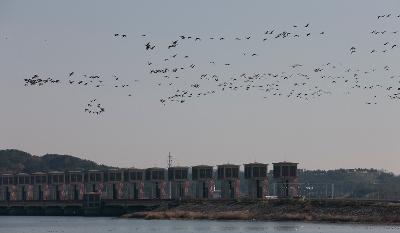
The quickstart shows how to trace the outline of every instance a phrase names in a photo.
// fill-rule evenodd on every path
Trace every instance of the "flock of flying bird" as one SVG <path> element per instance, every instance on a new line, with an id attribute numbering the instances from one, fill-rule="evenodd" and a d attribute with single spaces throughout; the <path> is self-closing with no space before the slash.
<path id="1" fill-rule="evenodd" d="M 291 25 L 289 30 L 279 30 L 272 28 L 266 29 L 261 33 L 236 37 L 217 36 L 203 37 L 188 35 L 181 35 L 165 45 L 155 43 L 149 40 L 146 34 L 139 35 L 143 39 L 144 49 L 152 59 L 145 62 L 145 66 L 149 68 L 149 75 L 153 78 L 156 87 L 168 87 L 171 91 L 169 95 L 160 98 L 160 102 L 164 105 L 172 103 L 185 103 L 192 99 L 219 94 L 226 91 L 241 91 L 245 92 L 258 91 L 266 99 L 283 97 L 306 101 L 339 92 L 349 95 L 356 90 L 368 92 L 369 99 L 364 103 L 369 104 L 378 104 L 377 91 L 382 91 L 390 100 L 400 100 L 400 75 L 391 73 L 392 69 L 387 65 L 383 67 L 376 67 L 366 70 L 339 63 L 335 64 L 328 62 L 308 68 L 305 64 L 292 64 L 284 71 L 273 72 L 269 71 L 263 72 L 241 72 L 234 75 L 226 70 L 236 65 L 230 62 L 219 62 L 214 59 L 210 59 L 200 64 L 196 63 L 192 60 L 192 54 L 184 54 L 183 48 L 188 45 L 195 46 L 206 41 L 220 43 L 230 40 L 234 43 L 253 41 L 252 46 L 256 43 L 266 43 L 277 40 L 291 40 L 315 38 L 323 39 L 328 35 L 323 31 L 313 30 L 310 22 L 300 25 Z M 115 74 L 111 77 L 102 77 L 98 75 L 78 75 L 73 72 L 69 72 L 64 79 L 42 78 L 37 74 L 25 79 L 25 86 L 39 86 L 65 83 L 71 86 L 83 86 L 97 88 L 108 86 L 129 90 L 128 96 L 132 96 L 131 84 L 121 81 Z M 381 48 L 370 49 L 369 54 L 396 52 L 398 46 L 394 40 L 382 42 Z M 91 114 L 99 115 L 105 112 L 105 108 L 94 98 L 84 107 L 84 112 Z M 375 36 L 397 35 L 398 31 L 380 30 L 374 30 L 370 33 Z M 252 59 L 263 55 L 254 51 L 239 51 L 238 55 Z M 385 14 L 377 16 L 378 20 L 387 20 L 393 18 L 400 19 L 400 15 Z M 352 57 L 361 51 L 353 45 L 349 52 Z M 115 33 L 114 38 L 128 38 L 127 34 Z M 171 54 L 162 57 L 156 54 Z M 373 80 L 379 73 L 380 79 Z M 156 53 L 165 49 L 166 53 Z"/>

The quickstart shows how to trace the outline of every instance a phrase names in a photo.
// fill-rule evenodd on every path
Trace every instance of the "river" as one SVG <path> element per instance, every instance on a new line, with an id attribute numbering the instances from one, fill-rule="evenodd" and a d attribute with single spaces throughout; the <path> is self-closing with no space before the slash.
<path id="1" fill-rule="evenodd" d="M 0 233 L 63 233 L 111 233 L 149 233 L 153 232 L 162 233 L 199 233 L 214 232 L 218 233 L 222 232 L 231 233 L 266 232 L 271 233 L 280 232 L 329 233 L 359 233 L 374 232 L 372 233 L 400 232 L 400 226 L 374 225 L 350 224 L 309 223 L 297 222 L 263 222 L 229 221 L 212 221 L 156 220 L 145 220 L 96 217 L 37 217 L 15 216 L 0 216 Z"/>

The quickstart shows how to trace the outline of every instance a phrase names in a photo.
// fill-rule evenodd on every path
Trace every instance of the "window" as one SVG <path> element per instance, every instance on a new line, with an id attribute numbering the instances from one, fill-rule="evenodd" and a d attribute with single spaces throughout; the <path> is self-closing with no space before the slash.
<path id="1" fill-rule="evenodd" d="M 260 168 L 260 177 L 267 177 L 267 168 L 268 167 L 264 166 Z"/>
<path id="2" fill-rule="evenodd" d="M 13 183 L 12 181 L 12 177 L 3 177 L 3 184 L 5 185 L 9 185 Z"/>
<path id="3" fill-rule="evenodd" d="M 238 178 L 239 178 L 239 168 L 232 168 L 233 174 L 233 176 L 231 177 Z"/>
<path id="4" fill-rule="evenodd" d="M 116 174 L 116 181 L 121 181 L 122 180 L 122 176 L 120 172 L 119 172 L 117 173 Z"/>
<path id="5" fill-rule="evenodd" d="M 92 173 L 88 176 L 90 177 L 89 180 L 91 182 L 95 182 L 95 175 L 96 174 Z"/>
<path id="6" fill-rule="evenodd" d="M 130 180 L 136 180 L 136 172 L 130 172 Z"/>
<path id="7" fill-rule="evenodd" d="M 247 179 L 251 178 L 251 169 L 250 168 L 252 167 L 249 166 L 245 166 L 245 172 L 244 170 L 245 176 L 246 180 Z"/>
<path id="8" fill-rule="evenodd" d="M 143 172 L 137 172 L 136 174 L 137 180 L 143 180 Z"/>
<path id="9" fill-rule="evenodd" d="M 205 169 L 200 169 L 200 178 L 203 179 L 205 178 L 206 174 L 204 173 L 206 173 Z"/>
<path id="10" fill-rule="evenodd" d="M 40 183 L 45 183 L 46 181 L 46 177 L 44 176 L 35 176 L 35 183 L 42 184 Z"/>
<path id="11" fill-rule="evenodd" d="M 168 179 L 171 180 L 174 178 L 174 173 L 173 169 L 168 169 Z"/>
<path id="12" fill-rule="evenodd" d="M 159 172 L 159 179 L 164 180 L 165 179 L 164 176 L 164 171 L 162 170 L 160 171 Z"/>
<path id="13" fill-rule="evenodd" d="M 227 178 L 231 178 L 232 176 L 232 168 L 226 168 L 226 176 Z"/>
<path id="14" fill-rule="evenodd" d="M 283 166 L 282 169 L 282 176 L 289 176 L 289 166 Z"/>
<path id="15" fill-rule="evenodd" d="M 25 177 L 19 177 L 18 179 L 18 183 L 21 184 L 25 184 Z"/>
<path id="16" fill-rule="evenodd" d="M 182 179 L 187 179 L 188 177 L 188 170 L 186 169 L 184 170 L 182 170 Z"/>
<path id="17" fill-rule="evenodd" d="M 297 170 L 296 166 L 290 166 L 290 176 L 297 176 L 297 175 L 296 172 L 297 174 Z"/>
<path id="18" fill-rule="evenodd" d="M 129 179 L 129 171 L 125 171 L 123 172 L 124 176 L 124 181 L 128 181 Z"/>
<path id="19" fill-rule="evenodd" d="M 152 174 L 152 178 L 153 180 L 157 180 L 158 178 L 158 171 L 153 171 Z"/>
<path id="20" fill-rule="evenodd" d="M 277 178 L 281 176 L 281 167 L 278 165 L 274 165 L 273 171 L 274 177 L 275 178 Z"/>
<path id="21" fill-rule="evenodd" d="M 192 178 L 193 180 L 197 180 L 198 178 L 198 169 L 196 168 L 192 168 Z"/>
<path id="22" fill-rule="evenodd" d="M 53 175 L 52 178 L 52 182 L 54 183 L 58 183 L 59 181 L 58 177 L 59 179 L 58 175 Z"/>
<path id="23" fill-rule="evenodd" d="M 145 176 L 146 180 L 150 180 L 152 175 L 150 170 L 146 170 L 145 173 L 146 173 Z"/>
<path id="24" fill-rule="evenodd" d="M 260 174 L 259 169 L 261 168 L 257 167 L 253 167 L 253 177 L 260 177 Z"/>
<path id="25" fill-rule="evenodd" d="M 99 182 L 101 181 L 101 174 L 97 173 L 96 174 L 96 181 Z"/>
<path id="26" fill-rule="evenodd" d="M 178 169 L 176 170 L 175 171 L 175 179 L 182 179 L 182 170 Z"/>
<path id="27" fill-rule="evenodd" d="M 218 178 L 220 179 L 224 178 L 224 168 L 220 167 L 218 169 Z"/>
<path id="28" fill-rule="evenodd" d="M 83 175 L 80 174 L 76 175 L 77 180 L 76 178 L 77 182 L 82 182 L 82 176 Z"/>
<path id="29" fill-rule="evenodd" d="M 212 174 L 213 172 L 212 168 L 208 169 L 204 169 L 206 170 L 206 178 L 210 178 L 211 179 L 212 178 Z"/>

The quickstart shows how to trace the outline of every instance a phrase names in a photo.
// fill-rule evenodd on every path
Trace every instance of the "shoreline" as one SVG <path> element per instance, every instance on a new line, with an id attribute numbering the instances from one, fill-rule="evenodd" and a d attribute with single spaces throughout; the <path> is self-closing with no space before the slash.
<path id="1" fill-rule="evenodd" d="M 162 207 L 149 211 L 133 212 L 122 215 L 121 218 L 143 219 L 152 220 L 156 219 L 163 220 L 213 220 L 258 221 L 295 221 L 315 223 L 339 223 L 380 224 L 400 225 L 400 203 L 394 202 L 363 201 L 347 200 L 291 200 L 287 200 L 239 201 L 182 201 L 176 205 L 168 207 Z"/>

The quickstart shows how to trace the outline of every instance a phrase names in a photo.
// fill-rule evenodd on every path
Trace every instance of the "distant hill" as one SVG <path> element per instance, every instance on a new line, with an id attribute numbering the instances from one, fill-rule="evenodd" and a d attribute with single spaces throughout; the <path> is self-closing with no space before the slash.
<path id="1" fill-rule="evenodd" d="M 13 150 L 0 150 L 0 172 L 23 172 L 50 171 L 78 170 L 83 169 L 105 169 L 110 167 L 98 164 L 92 161 L 88 160 L 81 159 L 73 156 L 68 155 L 48 154 L 42 156 L 38 156 L 32 155 L 26 152 L 21 151 L 11 149 Z"/>
<path id="2" fill-rule="evenodd" d="M 383 199 L 400 200 L 400 176 L 394 174 L 390 172 L 381 170 L 357 168 L 358 169 L 351 169 L 321 170 L 307 170 L 299 171 L 299 179 L 301 183 L 320 184 L 334 185 L 334 192 L 336 197 L 358 198 Z"/>

